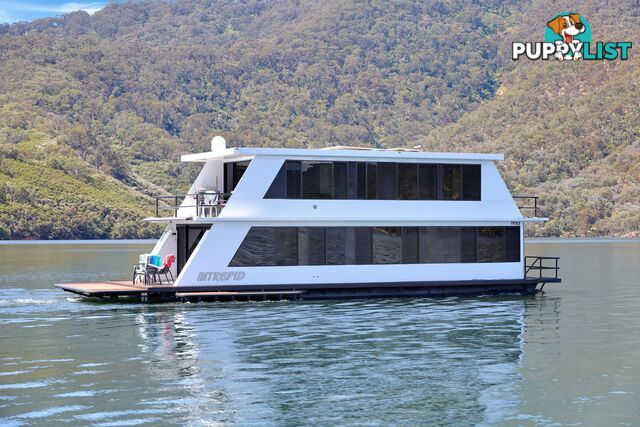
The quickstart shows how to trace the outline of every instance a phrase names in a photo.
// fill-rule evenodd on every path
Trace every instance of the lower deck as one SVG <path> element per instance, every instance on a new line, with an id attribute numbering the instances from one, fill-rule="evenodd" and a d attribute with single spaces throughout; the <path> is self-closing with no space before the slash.
<path id="1" fill-rule="evenodd" d="M 533 294 L 541 290 L 546 283 L 558 283 L 561 279 L 555 278 L 528 277 L 523 279 L 479 280 L 429 282 L 369 283 L 315 284 L 255 286 L 248 285 L 236 286 L 180 286 L 132 284 L 128 281 L 109 281 L 93 283 L 79 283 L 57 284 L 55 286 L 65 291 L 89 298 L 95 298 L 106 301 L 124 300 L 142 302 L 175 302 L 297 300 L 356 298 L 415 297 L 497 294 Z"/>

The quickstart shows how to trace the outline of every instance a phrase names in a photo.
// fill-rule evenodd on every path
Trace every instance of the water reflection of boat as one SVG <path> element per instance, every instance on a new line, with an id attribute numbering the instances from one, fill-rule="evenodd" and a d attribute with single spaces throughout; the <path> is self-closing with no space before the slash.
<path id="1" fill-rule="evenodd" d="M 203 309 L 163 313 L 147 313 L 140 317 L 140 332 L 145 350 L 156 355 L 159 362 L 149 367 L 151 374 L 175 385 L 175 392 L 195 399 L 180 409 L 195 416 L 205 407 L 212 408 L 208 420 L 224 419 L 239 423 L 288 424 L 340 424 L 375 419 L 384 425 L 401 419 L 409 424 L 490 424 L 515 412 L 519 404 L 517 386 L 521 378 L 520 367 L 523 350 L 525 303 L 521 298 L 505 297 L 497 299 L 398 300 L 360 301 L 345 303 L 328 302 L 290 306 L 288 310 L 281 310 L 276 303 L 218 306 L 215 316 Z"/>

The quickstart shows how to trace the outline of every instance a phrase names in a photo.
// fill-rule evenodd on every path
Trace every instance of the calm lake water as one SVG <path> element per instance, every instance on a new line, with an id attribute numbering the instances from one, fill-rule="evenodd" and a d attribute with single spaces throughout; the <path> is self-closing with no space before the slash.
<path id="1" fill-rule="evenodd" d="M 155 424 L 226 425 L 529 425 L 534 426 L 581 425 L 587 426 L 640 425 L 640 242 L 548 242 L 527 244 L 527 254 L 560 255 L 563 283 L 547 286 L 545 295 L 460 298 L 363 300 L 332 302 L 283 302 L 144 305 L 89 303 L 51 287 L 58 282 L 127 278 L 138 254 L 151 248 L 149 243 L 119 244 L 0 244 L 0 425 L 54 425 L 64 423 L 105 426 Z"/>

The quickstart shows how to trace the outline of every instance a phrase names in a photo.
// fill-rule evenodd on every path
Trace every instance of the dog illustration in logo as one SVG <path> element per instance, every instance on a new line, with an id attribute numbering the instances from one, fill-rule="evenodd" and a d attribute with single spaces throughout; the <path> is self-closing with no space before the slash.
<path id="1" fill-rule="evenodd" d="M 586 28 L 582 22 L 579 14 L 570 14 L 563 16 L 559 16 L 548 22 L 547 25 L 553 32 L 562 37 L 562 41 L 567 44 L 570 44 L 574 42 L 574 37 L 585 32 Z M 561 52 L 557 52 L 555 56 L 558 60 L 569 59 L 571 58 L 568 56 L 564 58 Z M 580 52 L 576 52 L 573 57 L 574 62 L 578 60 L 583 56 Z M 559 40 L 556 44 L 560 43 Z"/>

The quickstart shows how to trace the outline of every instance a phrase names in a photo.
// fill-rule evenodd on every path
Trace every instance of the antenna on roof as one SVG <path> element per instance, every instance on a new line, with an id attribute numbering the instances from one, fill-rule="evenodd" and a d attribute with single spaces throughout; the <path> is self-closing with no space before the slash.
<path id="1" fill-rule="evenodd" d="M 211 141 L 211 151 L 221 151 L 226 149 L 226 141 L 223 137 L 218 135 L 214 137 Z"/>

